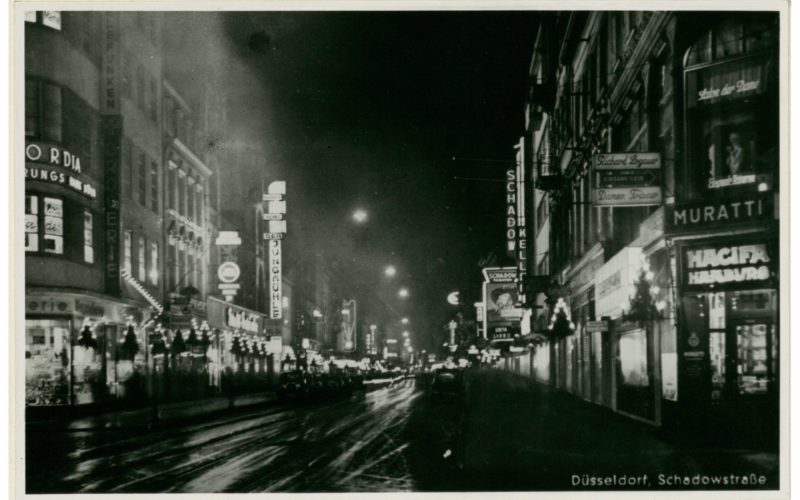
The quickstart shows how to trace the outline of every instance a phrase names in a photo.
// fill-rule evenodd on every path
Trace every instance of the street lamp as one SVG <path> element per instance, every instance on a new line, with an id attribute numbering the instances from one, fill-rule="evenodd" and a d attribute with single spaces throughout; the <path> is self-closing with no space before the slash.
<path id="1" fill-rule="evenodd" d="M 385 268 L 384 272 L 387 277 L 394 277 L 396 274 L 396 268 L 392 265 L 390 265 Z"/>
<path id="2" fill-rule="evenodd" d="M 401 298 L 406 298 L 409 296 L 409 292 L 408 289 L 404 288 L 401 288 L 398 293 L 398 296 Z"/>
<path id="3" fill-rule="evenodd" d="M 408 331 L 404 331 L 403 330 L 402 335 L 404 338 L 408 338 L 409 337 L 409 333 Z"/>
<path id="4" fill-rule="evenodd" d="M 401 323 L 403 324 L 407 324 L 409 323 L 409 319 L 405 317 L 401 319 Z"/>
<path id="5" fill-rule="evenodd" d="M 365 222 L 368 216 L 367 212 L 362 209 L 358 209 L 353 212 L 352 216 L 354 220 L 354 221 L 360 224 Z"/>

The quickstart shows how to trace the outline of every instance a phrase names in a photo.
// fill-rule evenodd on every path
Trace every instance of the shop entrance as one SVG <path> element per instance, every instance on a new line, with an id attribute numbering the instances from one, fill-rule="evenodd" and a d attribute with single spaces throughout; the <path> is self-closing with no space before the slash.
<path id="1" fill-rule="evenodd" d="M 775 292 L 770 289 L 736 292 L 722 292 L 709 294 L 710 319 L 709 332 L 712 392 L 711 397 L 712 403 L 724 403 L 759 399 L 775 393 L 778 368 L 778 339 L 774 316 Z"/>

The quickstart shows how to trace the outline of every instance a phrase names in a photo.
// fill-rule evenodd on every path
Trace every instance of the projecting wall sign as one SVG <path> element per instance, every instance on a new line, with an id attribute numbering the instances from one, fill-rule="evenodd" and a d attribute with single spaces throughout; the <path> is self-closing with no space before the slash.
<path id="1" fill-rule="evenodd" d="M 594 206 L 641 206 L 660 205 L 662 201 L 661 176 L 661 157 L 659 153 L 640 153 L 616 153 L 596 154 L 593 159 L 593 166 L 595 177 Z"/>

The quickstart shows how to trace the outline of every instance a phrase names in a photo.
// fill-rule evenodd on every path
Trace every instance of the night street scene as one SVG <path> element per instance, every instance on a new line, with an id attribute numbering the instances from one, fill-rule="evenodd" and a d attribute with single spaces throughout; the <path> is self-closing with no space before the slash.
<path id="1" fill-rule="evenodd" d="M 784 4 L 765 2 L 759 11 L 74 11 L 19 11 L 24 37 L 24 85 L 14 99 L 24 105 L 24 224 L 24 360 L 16 388 L 25 407 L 16 462 L 23 467 L 21 493 L 493 492 L 510 491 L 778 490 L 786 479 L 778 466 L 784 445 L 781 364 L 780 296 L 780 138 L 786 116 L 781 111 Z"/>

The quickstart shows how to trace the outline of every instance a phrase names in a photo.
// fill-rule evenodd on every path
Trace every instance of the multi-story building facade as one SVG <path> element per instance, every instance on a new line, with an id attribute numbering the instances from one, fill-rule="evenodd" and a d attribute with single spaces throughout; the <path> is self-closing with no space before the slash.
<path id="1" fill-rule="evenodd" d="M 160 66 L 160 17 L 117 13 L 29 12 L 26 21 L 25 89 L 26 133 L 26 371 L 27 403 L 33 405 L 93 403 L 110 396 L 130 395 L 143 391 L 139 378 L 134 376 L 144 364 L 143 334 L 138 329 L 126 344 L 127 325 L 144 323 L 152 314 L 162 290 L 160 220 L 161 169 L 159 96 Z"/>
<path id="2" fill-rule="evenodd" d="M 777 143 L 777 14 L 727 14 L 701 15 L 660 12 L 579 12 L 551 14 L 541 25 L 531 65 L 532 88 L 525 112 L 532 214 L 529 218 L 528 305 L 534 312 L 533 329 L 550 339 L 532 355 L 536 377 L 585 399 L 655 425 L 715 414 L 731 405 L 777 412 L 777 228 L 773 208 L 778 186 Z M 609 162 L 654 166 L 634 181 L 629 172 L 614 177 L 605 172 Z M 557 332 L 552 328 L 559 312 L 570 319 L 570 327 Z M 651 307 L 643 317 L 640 308 L 643 296 Z"/>

